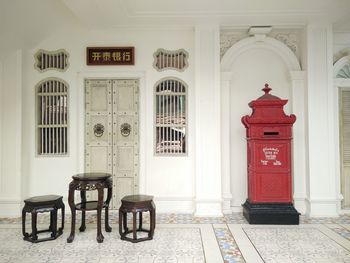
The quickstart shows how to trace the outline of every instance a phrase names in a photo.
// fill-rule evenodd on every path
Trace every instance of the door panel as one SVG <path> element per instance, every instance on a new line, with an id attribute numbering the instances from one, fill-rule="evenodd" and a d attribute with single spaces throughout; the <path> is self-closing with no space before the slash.
<path id="1" fill-rule="evenodd" d="M 112 119 L 112 100 L 111 96 L 112 92 L 112 80 L 86 80 L 85 83 L 85 172 L 105 172 L 112 173 Z M 96 191 L 87 191 L 87 200 L 97 199 L 97 195 Z"/>
<path id="2" fill-rule="evenodd" d="M 138 129 L 139 125 L 138 112 L 139 84 L 138 80 L 114 80 L 113 85 L 113 162 L 115 169 L 113 176 L 117 184 L 114 200 L 113 208 L 118 208 L 120 205 L 120 200 L 124 196 L 138 193 L 138 174 L 139 160 L 138 156 L 139 148 L 139 144 Z"/>
<path id="3" fill-rule="evenodd" d="M 124 196 L 138 193 L 139 145 L 138 132 L 139 125 L 138 114 L 138 100 L 139 93 L 138 88 L 139 84 L 138 80 L 133 79 L 123 80 L 99 79 L 89 79 L 85 81 L 85 170 L 87 172 L 107 172 L 113 174 L 113 194 L 111 207 L 116 210 L 120 205 L 120 199 Z M 88 199 L 96 199 L 95 193 L 87 192 Z"/>

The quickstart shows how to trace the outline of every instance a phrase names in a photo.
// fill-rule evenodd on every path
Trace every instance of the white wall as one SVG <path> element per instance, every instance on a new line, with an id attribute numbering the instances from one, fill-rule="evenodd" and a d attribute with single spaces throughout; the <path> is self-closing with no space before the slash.
<path id="1" fill-rule="evenodd" d="M 160 30 L 140 29 L 81 31 L 59 33 L 44 41 L 25 55 L 25 78 L 23 86 L 23 143 L 23 168 L 29 181 L 27 195 L 32 196 L 53 193 L 62 195 L 67 199 L 68 185 L 74 173 L 83 172 L 83 125 L 84 113 L 83 105 L 84 88 L 80 80 L 81 76 L 107 76 L 113 76 L 117 77 L 135 75 L 143 76 L 141 80 L 141 104 L 140 113 L 141 153 L 140 188 L 142 193 L 155 195 L 158 211 L 193 212 L 194 182 L 194 126 L 192 122 L 194 118 L 194 82 L 193 78 L 194 64 L 194 43 L 193 30 L 188 29 Z M 153 153 L 153 92 L 154 84 L 160 79 L 167 76 L 176 76 L 188 84 L 189 127 L 188 140 L 188 155 L 184 157 L 156 157 Z M 70 125 L 69 132 L 70 136 L 69 157 L 37 157 L 35 153 L 35 105 L 34 88 L 37 83 L 47 77 L 60 77 L 69 83 L 70 97 Z M 135 66 L 86 66 L 86 56 L 85 51 L 87 46 L 135 46 Z M 41 74 L 34 69 L 34 53 L 40 48 L 48 50 L 65 49 L 70 53 L 70 66 L 66 72 L 47 71 Z M 182 73 L 172 70 L 157 72 L 153 67 L 153 53 L 159 48 L 174 50 L 183 48 L 189 52 L 189 67 Z"/>

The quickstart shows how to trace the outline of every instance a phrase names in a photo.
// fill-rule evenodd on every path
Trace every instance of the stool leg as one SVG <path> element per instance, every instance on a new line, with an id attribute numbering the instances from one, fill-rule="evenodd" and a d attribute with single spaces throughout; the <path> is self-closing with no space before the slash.
<path id="1" fill-rule="evenodd" d="M 154 228 L 154 211 L 152 208 L 149 212 L 150 216 L 150 230 L 148 234 L 149 239 L 150 238 L 153 238 Z"/>
<path id="2" fill-rule="evenodd" d="M 98 243 L 102 243 L 104 238 L 102 234 L 101 227 L 101 214 L 103 206 L 103 199 L 104 189 L 102 188 L 98 188 L 98 197 L 97 214 L 97 237 L 96 239 Z"/>
<path id="3" fill-rule="evenodd" d="M 55 211 L 50 211 L 50 220 L 49 231 L 51 231 L 52 233 L 53 229 L 53 218 L 54 220 L 53 212 Z"/>
<path id="4" fill-rule="evenodd" d="M 118 221 L 119 225 L 119 233 L 121 238 L 123 239 L 123 229 L 122 224 L 123 226 L 123 220 L 124 216 L 122 211 L 121 210 L 120 208 L 119 211 L 119 223 Z"/>
<path id="5" fill-rule="evenodd" d="M 32 211 L 32 232 L 31 236 L 33 241 L 36 241 L 38 237 L 37 236 L 37 213 L 36 211 Z"/>
<path id="6" fill-rule="evenodd" d="M 123 212 L 123 223 L 124 231 L 127 232 L 128 231 L 127 222 L 127 212 Z"/>
<path id="7" fill-rule="evenodd" d="M 55 238 L 57 234 L 57 209 L 55 208 L 54 210 L 50 212 L 52 219 L 51 218 L 52 223 L 51 230 L 52 231 L 51 236 L 53 238 Z"/>
<path id="8" fill-rule="evenodd" d="M 29 235 L 28 232 L 27 234 L 25 229 L 26 213 L 26 212 L 23 208 L 22 213 L 22 232 L 25 240 L 26 239 L 30 236 Z"/>
<path id="9" fill-rule="evenodd" d="M 136 229 L 137 231 L 136 226 L 136 218 L 137 214 L 136 212 L 132 212 L 133 216 L 133 239 L 136 240 L 137 238 L 137 234 Z"/>
<path id="10" fill-rule="evenodd" d="M 142 230 L 142 212 L 139 212 L 139 226 L 138 230 Z"/>
<path id="11" fill-rule="evenodd" d="M 107 232 L 111 232 L 112 230 L 112 229 L 109 224 L 109 204 L 112 197 L 112 189 L 110 186 L 107 191 L 107 196 L 105 210 L 105 231 Z"/>
<path id="12" fill-rule="evenodd" d="M 61 212 L 61 218 L 62 216 L 61 225 L 61 229 L 60 227 L 58 231 L 60 235 L 61 233 L 62 235 L 64 227 L 65 213 L 65 206 L 62 201 Z"/>
<path id="13" fill-rule="evenodd" d="M 74 196 L 75 184 L 72 184 L 71 182 L 69 189 L 68 201 L 71 211 L 71 231 L 70 235 L 67 239 L 67 242 L 70 243 L 74 240 L 75 232 L 75 227 L 76 213 L 74 201 Z"/>
<path id="14" fill-rule="evenodd" d="M 79 227 L 80 232 L 84 232 L 86 228 L 85 221 L 86 215 L 86 211 L 82 210 L 82 219 L 80 229 Z M 82 190 L 81 189 L 80 194 L 82 203 L 86 203 L 86 191 Z"/>

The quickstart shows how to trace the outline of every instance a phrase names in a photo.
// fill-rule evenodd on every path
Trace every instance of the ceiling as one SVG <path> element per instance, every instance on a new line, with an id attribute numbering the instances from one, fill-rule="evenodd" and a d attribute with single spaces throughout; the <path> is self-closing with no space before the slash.
<path id="1" fill-rule="evenodd" d="M 0 55 L 9 49 L 13 50 L 17 48 L 30 47 L 36 45 L 59 30 L 71 29 L 75 27 L 92 28 L 141 27 L 162 27 L 166 28 L 182 26 L 191 26 L 205 24 L 214 24 L 222 26 L 247 28 L 251 26 L 266 25 L 285 27 L 302 26 L 309 23 L 333 23 L 335 30 L 350 32 L 350 0 L 0 0 Z"/>
<path id="2" fill-rule="evenodd" d="M 267 25 L 301 25 L 312 22 L 328 22 L 335 23 L 346 17 L 350 17 L 350 0 L 146 0 L 62 0 L 63 2 L 79 20 L 86 25 L 99 27 L 98 26 L 120 27 L 125 26 L 158 26 L 181 25 L 190 25 L 208 23 L 218 23 L 219 25 L 236 26 Z"/>

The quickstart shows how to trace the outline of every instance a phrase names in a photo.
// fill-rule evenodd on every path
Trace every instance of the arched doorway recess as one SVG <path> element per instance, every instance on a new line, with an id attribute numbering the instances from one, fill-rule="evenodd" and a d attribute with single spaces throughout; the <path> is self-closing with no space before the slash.
<path id="1" fill-rule="evenodd" d="M 238 78 L 243 83 L 249 83 L 249 79 L 254 79 L 254 72 L 252 71 L 249 77 L 246 70 L 243 79 L 239 67 L 235 64 L 243 57 L 251 56 L 250 65 L 256 63 L 265 63 L 266 67 L 270 67 L 269 61 L 260 61 L 269 56 L 276 61 L 277 64 L 284 68 L 285 73 L 281 73 L 276 66 L 277 74 L 283 74 L 285 89 L 288 93 L 290 111 L 294 113 L 297 117 L 297 122 L 294 127 L 293 131 L 294 135 L 293 146 L 293 150 L 299 154 L 293 154 L 294 193 L 293 195 L 296 209 L 302 213 L 306 213 L 306 165 L 305 156 L 306 152 L 305 113 L 305 75 L 301 68 L 298 60 L 294 53 L 285 45 L 281 42 L 273 38 L 263 35 L 256 35 L 244 39 L 236 43 L 226 52 L 221 61 L 221 136 L 222 176 L 223 212 L 228 213 L 232 211 L 241 211 L 241 205 L 246 197 L 246 149 L 244 137 L 244 128 L 240 123 L 239 115 L 233 116 L 234 105 L 232 105 L 232 96 L 235 89 L 243 89 L 245 93 L 248 86 L 238 87 L 235 82 Z M 238 98 L 236 102 L 240 100 L 245 104 L 246 109 L 250 112 L 247 103 L 261 95 L 259 87 L 263 88 L 265 82 L 270 82 L 269 76 L 266 76 L 267 79 L 261 78 L 261 82 L 259 86 L 250 87 L 256 91 L 249 94 L 249 98 Z M 277 87 L 272 86 L 273 90 L 278 91 L 278 84 Z M 232 130 L 239 129 L 238 133 Z M 238 147 L 233 147 L 237 143 Z M 277 84 L 282 82 L 275 81 Z M 282 91 L 282 96 L 285 96 Z"/>

